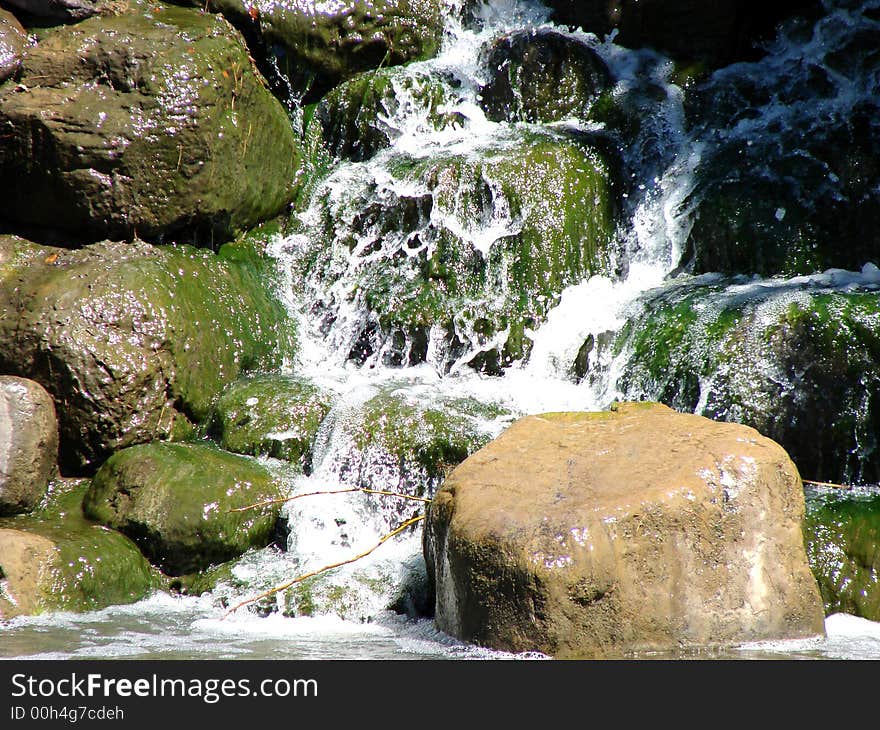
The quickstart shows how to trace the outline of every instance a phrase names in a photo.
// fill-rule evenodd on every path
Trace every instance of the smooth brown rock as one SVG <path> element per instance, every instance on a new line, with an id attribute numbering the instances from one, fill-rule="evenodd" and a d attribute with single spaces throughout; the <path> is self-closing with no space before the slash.
<path id="1" fill-rule="evenodd" d="M 57 418 L 53 401 L 49 394 L 40 384 L 28 379 L 10 376 L 0 376 L 0 515 L 8 515 L 31 511 L 45 495 L 50 480 L 56 472 L 59 439 Z"/>
<path id="2" fill-rule="evenodd" d="M 16 616 L 38 613 L 42 606 L 42 596 L 46 574 L 57 557 L 57 548 L 50 539 L 35 534 L 31 534 L 14 529 L 0 528 L 0 609 L 0 619 L 7 619 Z"/>
<path id="3" fill-rule="evenodd" d="M 548 414 L 521 419 L 490 444 L 466 460 L 449 477 L 431 504 L 425 535 L 426 558 L 436 584 L 436 621 L 439 629 L 466 640 L 504 650 L 536 650 L 562 657 L 620 656 L 646 650 L 672 651 L 756 640 L 804 637 L 824 633 L 822 603 L 806 558 L 801 527 L 805 503 L 799 473 L 783 449 L 751 428 L 675 412 L 660 404 L 621 404 L 616 412 Z"/>

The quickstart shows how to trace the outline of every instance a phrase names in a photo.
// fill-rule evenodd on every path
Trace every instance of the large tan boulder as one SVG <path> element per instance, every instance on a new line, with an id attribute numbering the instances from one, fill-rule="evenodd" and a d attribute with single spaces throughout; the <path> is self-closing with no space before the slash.
<path id="1" fill-rule="evenodd" d="M 436 623 L 441 630 L 479 644 L 511 651 L 536 650 L 562 657 L 621 656 L 644 650 L 677 650 L 758 640 L 802 637 L 824 634 L 822 603 L 806 557 L 801 527 L 805 500 L 797 469 L 781 447 L 751 428 L 678 413 L 660 404 L 621 404 L 614 412 L 546 414 L 524 418 L 456 468 L 435 497 L 429 511 L 425 535 L 426 558 L 436 584 Z"/>

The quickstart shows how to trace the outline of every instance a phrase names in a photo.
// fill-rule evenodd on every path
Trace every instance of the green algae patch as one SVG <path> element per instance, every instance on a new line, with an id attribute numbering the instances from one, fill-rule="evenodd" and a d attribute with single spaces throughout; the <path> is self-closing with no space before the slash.
<path id="1" fill-rule="evenodd" d="M 138 237 L 157 242 L 181 242 L 213 247 L 280 211 L 294 198 L 296 176 L 301 160 L 299 144 L 283 107 L 262 84 L 239 34 L 219 17 L 173 6 L 135 7 L 118 15 L 93 18 L 47 32 L 38 45 L 29 49 L 20 78 L 27 93 L 19 93 L 8 84 L 0 92 L 0 125 L 5 140 L 0 150 L 0 190 L 7 201 L 5 216 L 16 223 L 63 232 L 81 242 Z"/>
<path id="2" fill-rule="evenodd" d="M 806 490 L 806 516 L 804 525 L 805 541 L 809 563 L 818 583 L 826 614 L 844 612 L 874 621 L 880 620 L 880 495 L 876 490 L 856 489 L 851 492 Z"/>
<path id="3" fill-rule="evenodd" d="M 618 387 L 626 398 L 658 400 L 682 411 L 695 411 L 710 418 L 747 424 L 781 444 L 787 450 L 805 478 L 831 482 L 870 483 L 880 479 L 880 452 L 877 437 L 880 415 L 875 404 L 880 393 L 880 340 L 877 335 L 880 320 L 880 306 L 875 290 L 835 290 L 831 275 L 806 279 L 759 283 L 747 279 L 729 280 L 709 276 L 649 293 L 633 310 L 613 346 L 622 366 Z"/>
<path id="4" fill-rule="evenodd" d="M 106 242 L 74 251 L 57 249 L 45 256 L 41 248 L 33 248 L 28 260 L 0 290 L 0 364 L 7 372 L 23 374 L 45 386 L 58 405 L 62 468 L 74 474 L 92 471 L 115 450 L 156 439 L 192 437 L 195 426 L 207 418 L 217 395 L 243 372 L 277 369 L 294 354 L 294 325 L 257 266 L 188 246 L 156 247 L 139 241 L 130 244 Z M 0 241 L 1 254 L 21 258 L 20 244 L 8 238 Z"/>
<path id="5" fill-rule="evenodd" d="M 386 162 L 392 182 L 360 178 L 348 180 L 344 195 L 323 194 L 337 183 L 333 175 L 313 194 L 311 216 L 320 229 L 305 236 L 321 235 L 328 245 L 303 252 L 302 268 L 334 293 L 321 296 L 317 311 L 331 319 L 341 297 L 370 314 L 351 337 L 349 357 L 362 363 L 373 358 L 390 365 L 415 364 L 430 357 L 447 369 L 465 364 L 493 374 L 530 351 L 530 331 L 540 324 L 565 287 L 614 268 L 617 207 L 615 159 L 583 137 L 511 129 L 509 139 L 493 142 L 493 147 L 460 154 L 445 153 L 422 158 L 399 154 Z"/>
<path id="6" fill-rule="evenodd" d="M 229 0 L 211 0 L 206 7 L 220 12 L 239 27 L 245 27 L 259 38 L 260 45 L 269 50 L 270 62 L 287 79 L 292 91 L 309 102 L 317 100 L 346 79 L 362 71 L 396 65 L 433 56 L 439 48 L 442 35 L 441 4 L 438 0 L 354 0 L 315 7 L 314 3 Z M 256 13 L 259 20 L 255 24 L 251 13 Z M 193 0 L 200 8 L 204 4 Z"/>
<path id="7" fill-rule="evenodd" d="M 452 101 L 451 89 L 444 81 L 423 71 L 409 67 L 395 67 L 361 73 L 335 88 L 322 99 L 315 109 L 314 119 L 320 126 L 323 140 L 331 154 L 337 158 L 359 161 L 367 159 L 393 142 L 397 132 L 387 121 L 404 108 L 412 115 L 417 109 L 425 119 L 428 130 L 436 131 L 453 126 L 461 121 L 457 113 L 446 111 L 446 105 Z"/>
<path id="8" fill-rule="evenodd" d="M 0 594 L 0 616 L 7 618 L 16 615 L 61 610 L 81 612 L 100 609 L 108 606 L 135 602 L 164 587 L 164 578 L 144 557 L 132 541 L 120 533 L 89 521 L 83 515 L 82 502 L 89 485 L 87 480 L 56 480 L 50 486 L 49 494 L 40 507 L 30 515 L 0 520 L 0 564 L 6 583 Z"/>
<path id="9" fill-rule="evenodd" d="M 256 375 L 233 383 L 219 398 L 210 421 L 209 434 L 225 450 L 237 453 L 278 458 L 300 465 L 307 473 L 311 470 L 312 447 L 317 431 L 331 407 L 333 396 L 304 378 L 284 375 Z"/>
<path id="10" fill-rule="evenodd" d="M 129 536 L 152 562 L 169 575 L 183 575 L 233 559 L 252 547 L 262 547 L 273 542 L 281 505 L 273 504 L 239 512 L 232 510 L 283 497 L 280 484 L 267 468 L 253 459 L 228 453 L 207 445 L 155 443 L 131 448 L 115 453 L 96 474 L 83 504 L 85 515 Z"/>

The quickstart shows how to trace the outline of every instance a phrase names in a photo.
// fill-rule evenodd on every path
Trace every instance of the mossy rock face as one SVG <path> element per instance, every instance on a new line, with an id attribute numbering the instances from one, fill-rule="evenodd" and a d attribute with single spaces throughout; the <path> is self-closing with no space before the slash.
<path id="1" fill-rule="evenodd" d="M 858 489 L 851 491 L 807 490 L 805 532 L 807 555 L 823 599 L 826 614 L 844 612 L 875 621 L 880 620 L 880 547 L 880 494 L 875 490 Z"/>
<path id="2" fill-rule="evenodd" d="M 215 246 L 283 209 L 295 195 L 294 183 L 300 163 L 299 146 L 284 108 L 259 81 L 240 35 L 221 18 L 185 8 L 135 5 L 130 13 L 93 19 L 47 32 L 38 45 L 26 54 L 18 88 L 7 83 L 0 91 L 0 131 L 5 139 L 0 151 L 0 192 L 5 202 L 2 218 L 19 227 L 31 227 L 45 237 L 75 242 L 138 237 L 146 240 Z"/>
<path id="3" fill-rule="evenodd" d="M 89 482 L 82 480 L 57 480 L 51 484 L 48 497 L 33 514 L 0 520 L 0 565 L 4 578 L 3 588 L 0 592 L 0 617 L 4 618 L 55 610 L 81 611 L 96 610 L 111 605 L 136 602 L 163 586 L 162 576 L 152 568 L 133 542 L 120 533 L 90 522 L 82 516 L 82 501 Z"/>
<path id="4" fill-rule="evenodd" d="M 326 429 L 332 443 L 343 445 L 325 456 L 322 469 L 330 472 L 342 485 L 366 489 L 390 491 L 423 498 L 431 496 L 449 470 L 488 442 L 511 416 L 508 411 L 492 404 L 483 404 L 468 398 L 437 397 L 436 393 L 419 394 L 391 384 L 378 390 L 368 390 L 355 402 L 344 402 L 328 416 Z M 377 497 L 369 499 L 388 531 L 420 512 L 422 503 Z"/>
<path id="5" fill-rule="evenodd" d="M 554 122 L 573 117 L 582 119 L 588 117 L 590 108 L 600 92 L 611 85 L 611 73 L 596 52 L 578 40 L 554 31 L 542 29 L 512 34 L 497 40 L 490 51 L 488 62 L 491 80 L 481 91 L 482 105 L 490 119 L 497 121 L 522 121 L 534 123 Z"/>
<path id="6" fill-rule="evenodd" d="M 293 376 L 275 375 L 261 375 L 243 379 L 232 384 L 219 398 L 210 423 L 209 434 L 225 450 L 241 454 L 270 456 L 300 465 L 308 474 L 311 470 L 312 446 L 318 429 L 331 407 L 333 396 L 305 379 Z"/>
<path id="7" fill-rule="evenodd" d="M 785 281 L 758 283 L 743 279 L 737 283 L 708 277 L 654 292 L 629 314 L 629 322 L 615 342 L 624 375 L 616 385 L 627 398 L 659 399 L 677 409 L 749 425 L 784 446 L 805 478 L 833 482 L 862 483 L 880 480 L 880 451 L 876 435 L 880 432 L 880 412 L 876 404 L 880 395 L 880 359 L 878 273 L 869 266 L 861 277 L 844 272 Z"/>
<path id="8" fill-rule="evenodd" d="M 265 53 L 268 59 L 289 81 L 295 93 L 304 95 L 305 101 L 315 101 L 341 82 L 359 72 L 431 57 L 438 51 L 442 35 L 441 0 L 349 0 L 332 3 L 296 0 L 258 0 L 252 3 L 241 0 L 210 0 L 208 7 L 223 14 L 250 36 L 253 49 L 258 54 Z M 196 0 L 190 3 L 201 6 Z"/>
<path id="9" fill-rule="evenodd" d="M 206 445 L 155 443 L 130 448 L 116 453 L 96 473 L 83 504 L 85 515 L 129 536 L 152 562 L 169 575 L 183 575 L 233 559 L 252 547 L 263 547 L 274 539 L 280 508 L 276 504 L 236 513 L 230 510 L 282 497 L 280 485 L 267 468 L 253 459 L 231 454 Z"/>
<path id="10" fill-rule="evenodd" d="M 374 359 L 392 365 L 429 361 L 445 370 L 464 364 L 490 372 L 524 356 L 530 349 L 527 330 L 539 324 L 566 286 L 613 268 L 613 243 L 617 202 L 615 186 L 616 160 L 592 144 L 592 140 L 511 130 L 509 139 L 471 154 L 447 154 L 419 159 L 399 153 L 385 167 L 392 180 L 378 181 L 367 168 L 346 169 L 338 180 L 334 174 L 314 191 L 310 215 L 320 230 L 305 234 L 310 239 L 323 234 L 327 246 L 305 245 L 302 265 L 309 273 L 304 287 L 313 287 L 317 314 L 326 318 L 337 347 L 359 363 Z M 370 313 L 350 327 L 331 330 L 341 305 Z M 344 181 L 344 195 L 328 194 Z"/>
<path id="11" fill-rule="evenodd" d="M 439 79 L 411 67 L 399 67 L 362 73 L 335 88 L 323 98 L 314 111 L 314 119 L 320 126 L 323 140 L 333 157 L 358 161 L 370 158 L 378 151 L 389 146 L 403 131 L 394 126 L 395 115 L 404 110 L 408 113 L 419 110 L 428 130 L 437 130 L 452 126 L 461 121 L 458 115 L 445 109 L 451 98 L 450 89 Z"/>
<path id="12" fill-rule="evenodd" d="M 190 247 L 156 247 L 143 243 L 99 243 L 76 251 L 26 246 L 9 237 L 0 240 L 0 248 L 11 252 L 0 257 L 13 262 L 0 288 L 0 367 L 8 373 L 25 375 L 44 386 L 55 400 L 60 432 L 60 461 L 65 474 L 91 472 L 116 449 L 156 439 L 180 439 L 191 434 L 193 425 L 207 419 L 216 396 L 243 372 L 276 368 L 293 352 L 293 327 L 284 308 L 267 289 L 254 267 Z"/>
<path id="13" fill-rule="evenodd" d="M 16 74 L 20 68 L 23 53 L 27 45 L 27 35 L 20 23 L 9 11 L 0 8 L 0 84 Z"/>

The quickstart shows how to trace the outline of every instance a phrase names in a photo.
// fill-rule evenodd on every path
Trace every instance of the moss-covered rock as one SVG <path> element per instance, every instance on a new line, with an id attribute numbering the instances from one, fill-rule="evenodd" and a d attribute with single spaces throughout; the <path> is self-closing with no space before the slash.
<path id="1" fill-rule="evenodd" d="M 239 556 L 252 547 L 263 547 L 274 540 L 280 505 L 273 504 L 239 512 L 230 510 L 280 498 L 282 493 L 279 481 L 267 468 L 253 459 L 228 453 L 207 445 L 155 443 L 134 447 L 115 453 L 96 474 L 83 503 L 85 515 L 129 536 L 152 562 L 169 575 L 180 575 L 203 569 Z"/>
<path id="2" fill-rule="evenodd" d="M 750 425 L 785 447 L 805 478 L 837 482 L 876 482 L 880 477 L 880 451 L 876 435 L 880 432 L 880 368 L 880 340 L 877 335 L 880 316 L 876 269 L 868 267 L 862 276 L 841 272 L 801 279 L 760 282 L 719 280 L 707 277 L 653 292 L 632 312 L 615 345 L 624 375 L 616 385 L 627 398 L 659 399 L 680 410 L 693 411 L 713 418 Z"/>
<path id="3" fill-rule="evenodd" d="M 209 434 L 225 450 L 241 454 L 270 456 L 300 465 L 308 474 L 311 470 L 312 445 L 319 427 L 330 409 L 333 396 L 303 377 L 280 375 L 258 375 L 235 382 L 220 395 L 210 422 Z"/>
<path id="4" fill-rule="evenodd" d="M 19 85 L 6 84 L 0 92 L 0 193 L 5 203 L 1 218 L 18 226 L 29 226 L 45 235 L 72 242 L 137 236 L 146 240 L 183 242 L 214 246 L 283 209 L 293 199 L 300 158 L 298 143 L 284 109 L 259 80 L 240 35 L 221 18 L 188 9 L 159 5 L 133 6 L 131 11 L 116 16 L 95 18 L 47 32 L 38 45 L 26 54 Z"/>
<path id="5" fill-rule="evenodd" d="M 51 485 L 48 497 L 34 514 L 0 520 L 0 570 L 3 576 L 0 586 L 0 617 L 7 618 L 53 610 L 87 611 L 137 601 L 164 585 L 163 577 L 152 568 L 133 542 L 119 533 L 86 520 L 82 513 L 82 500 L 89 483 L 82 480 L 57 480 Z"/>
<path id="6" fill-rule="evenodd" d="M 600 92 L 611 85 L 611 73 L 595 51 L 579 40 L 552 30 L 539 29 L 520 32 L 503 37 L 496 41 L 490 50 L 488 64 L 491 80 L 481 91 L 481 103 L 489 118 L 498 121 L 524 121 L 534 123 L 554 122 L 572 117 L 583 119 L 588 117 L 590 109 Z"/>
<path id="7" fill-rule="evenodd" d="M 648 47 L 657 49 L 679 60 L 701 60 L 716 66 L 723 66 L 736 61 L 754 57 L 761 54 L 760 40 L 772 37 L 775 26 L 784 19 L 794 15 L 814 16 L 820 6 L 816 0 L 779 0 L 771 4 L 760 4 L 754 0 L 722 0 L 713 4 L 694 0 L 548 0 L 547 4 L 553 11 L 552 17 L 556 22 L 580 27 L 601 37 L 615 31 L 615 42 L 631 48 Z"/>
<path id="8" fill-rule="evenodd" d="M 92 471 L 113 451 L 138 443 L 165 438 L 179 439 L 191 433 L 193 425 L 207 419 L 216 396 L 243 372 L 275 369 L 293 350 L 293 328 L 285 310 L 252 266 L 189 247 L 156 247 L 143 243 L 99 243 L 76 251 L 29 246 L 11 237 L 0 239 L 7 275 L 0 287 L 0 369 L 25 376 L 42 384 L 55 399 L 61 438 L 60 461 L 67 474 Z"/>
<path id="9" fill-rule="evenodd" d="M 419 113 L 423 126 L 432 131 L 453 126 L 461 121 L 457 114 L 446 109 L 452 98 L 449 87 L 441 80 L 423 71 L 410 67 L 398 67 L 361 73 L 329 92 L 314 109 L 314 120 L 320 125 L 323 141 L 334 157 L 358 161 L 368 159 L 381 149 L 388 147 L 404 130 L 394 127 L 395 116 L 403 110 L 408 114 Z"/>
<path id="10" fill-rule="evenodd" d="M 508 411 L 493 404 L 483 404 L 469 398 L 438 397 L 435 392 L 421 393 L 401 385 L 388 384 L 380 389 L 369 389 L 341 403 L 329 414 L 325 428 L 333 449 L 323 457 L 322 467 L 343 485 L 365 489 L 387 491 L 425 498 L 430 497 L 442 481 L 448 471 L 490 440 L 511 416 Z M 420 512 L 423 506 L 420 502 L 375 496 L 366 499 L 375 522 L 388 532 Z"/>
<path id="11" fill-rule="evenodd" d="M 859 268 L 867 261 L 880 261 L 880 192 L 872 182 L 880 177 L 880 159 L 875 152 L 880 144 L 880 105 L 868 103 L 856 107 L 846 119 L 841 119 L 819 131 L 800 131 L 795 135 L 767 139 L 756 145 L 742 138 L 717 150 L 704 161 L 693 196 L 694 222 L 687 244 L 693 272 L 754 273 L 765 275 L 810 273 L 831 268 Z M 773 152 L 782 146 L 784 153 Z"/>
<path id="12" fill-rule="evenodd" d="M 346 0 L 342 2 L 326 3 L 313 0 L 257 0 L 253 3 L 242 0 L 210 0 L 208 7 L 221 13 L 250 37 L 251 47 L 257 57 L 265 56 L 286 77 L 294 92 L 314 102 L 335 86 L 358 72 L 430 57 L 438 50 L 442 35 L 441 0 Z M 191 0 L 191 4 L 203 7 L 203 3 Z"/>
<path id="13" fill-rule="evenodd" d="M 809 562 L 818 583 L 826 614 L 844 612 L 876 621 L 880 620 L 880 496 L 876 489 L 833 490 L 809 488 L 806 492 L 805 540 Z"/>
<path id="14" fill-rule="evenodd" d="M 416 363 L 427 359 L 444 369 L 466 364 L 492 372 L 526 354 L 530 346 L 527 330 L 538 325 L 566 286 L 612 268 L 617 197 L 614 182 L 617 160 L 585 138 L 511 130 L 511 137 L 486 150 L 424 157 L 394 156 L 386 166 L 389 179 L 378 180 L 367 168 L 347 168 L 315 189 L 310 214 L 318 229 L 305 234 L 309 241 L 323 234 L 327 246 L 304 245 L 305 287 L 313 287 L 319 313 L 339 325 L 337 346 L 357 361 L 378 360 L 391 364 Z M 339 317 L 340 306 L 368 313 L 367 317 Z M 329 194 L 344 184 L 344 194 Z"/>

